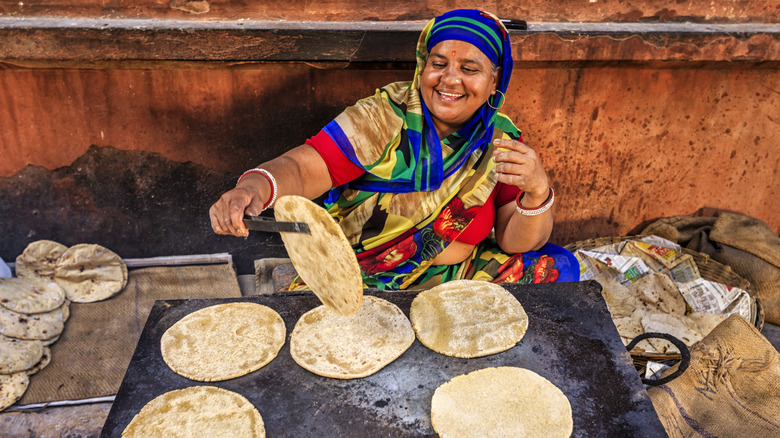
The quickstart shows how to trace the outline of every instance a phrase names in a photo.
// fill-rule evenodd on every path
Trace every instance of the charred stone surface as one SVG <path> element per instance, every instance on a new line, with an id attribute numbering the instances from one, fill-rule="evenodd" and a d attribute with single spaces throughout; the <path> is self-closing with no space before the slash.
<path id="1" fill-rule="evenodd" d="M 253 273 L 253 260 L 266 257 L 287 257 L 279 234 L 253 232 L 247 239 L 215 235 L 211 229 L 207 210 L 219 196 L 235 184 L 236 174 L 217 172 L 196 164 L 171 161 L 160 154 L 140 151 L 123 151 L 110 147 L 92 147 L 69 166 L 50 171 L 37 166 L 28 166 L 14 176 L 0 179 L 0 222 L 4 225 L 0 240 L 0 257 L 12 263 L 30 242 L 42 239 L 54 240 L 69 246 L 79 243 L 93 243 L 103 245 L 125 258 L 136 258 L 175 255 L 220 253 L 225 252 L 232 254 L 239 275 Z"/>

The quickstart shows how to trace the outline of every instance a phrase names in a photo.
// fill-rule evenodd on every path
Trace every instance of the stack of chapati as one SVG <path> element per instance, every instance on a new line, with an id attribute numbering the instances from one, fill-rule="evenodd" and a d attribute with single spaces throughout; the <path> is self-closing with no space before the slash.
<path id="1" fill-rule="evenodd" d="M 57 340 L 69 315 L 68 303 L 63 290 L 53 281 L 40 278 L 1 278 L 0 283 L 0 411 L 16 402 L 25 392 L 29 383 L 29 376 L 37 372 L 47 365 L 51 357 L 49 346 Z"/>
<path id="2" fill-rule="evenodd" d="M 630 285 L 626 287 L 613 278 L 603 274 L 593 277 L 602 285 L 602 294 L 605 299 L 608 309 L 624 344 L 628 345 L 632 339 L 643 333 L 668 333 L 684 342 L 689 347 L 700 340 L 727 317 L 723 315 L 700 312 L 686 313 L 686 303 L 675 283 L 667 275 L 659 273 L 651 273 L 640 278 Z M 669 341 L 661 339 L 647 339 L 638 343 L 637 347 L 647 352 L 667 353 L 678 351 Z"/>
<path id="3" fill-rule="evenodd" d="M 50 240 L 40 240 L 30 244 L 16 260 L 16 278 L 0 278 L 0 411 L 15 403 L 25 392 L 29 383 L 29 377 L 44 368 L 51 359 L 50 345 L 58 339 L 70 314 L 69 307 L 70 302 L 90 302 L 108 298 L 122 290 L 127 280 L 127 270 L 123 261 L 114 253 L 97 245 L 76 245 L 70 248 Z"/>

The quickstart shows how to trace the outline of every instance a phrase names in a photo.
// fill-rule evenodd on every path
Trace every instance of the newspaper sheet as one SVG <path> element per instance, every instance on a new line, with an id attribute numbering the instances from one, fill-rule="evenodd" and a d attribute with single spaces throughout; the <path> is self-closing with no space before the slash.
<path id="1" fill-rule="evenodd" d="M 727 316 L 736 312 L 752 322 L 753 303 L 747 292 L 741 289 L 703 279 L 692 256 L 684 253 L 679 245 L 657 236 L 644 236 L 633 240 L 629 240 L 611 244 L 589 250 L 578 250 L 575 255 L 580 262 L 581 280 L 591 279 L 600 274 L 610 276 L 626 287 L 643 276 L 653 272 L 658 272 L 669 276 L 675 283 L 686 301 L 693 311 L 721 314 Z"/>

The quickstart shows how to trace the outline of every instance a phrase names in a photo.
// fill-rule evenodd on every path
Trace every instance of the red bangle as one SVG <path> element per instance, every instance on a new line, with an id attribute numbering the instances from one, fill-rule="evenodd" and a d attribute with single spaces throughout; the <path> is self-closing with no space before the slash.
<path id="1" fill-rule="evenodd" d="M 522 214 L 528 216 L 534 216 L 539 215 L 545 212 L 553 205 L 554 199 L 554 192 L 551 186 L 549 189 L 549 194 L 547 199 L 542 205 L 538 207 L 533 209 L 529 209 L 522 206 L 520 202 L 525 193 L 526 192 L 520 192 L 517 196 L 515 201 L 517 210 Z"/>
<path id="2" fill-rule="evenodd" d="M 267 209 L 270 206 L 275 202 L 278 193 L 276 180 L 270 172 L 264 169 L 257 168 L 253 168 L 243 173 L 238 179 L 236 185 L 238 185 L 245 176 L 251 173 L 258 173 L 264 176 L 269 182 L 271 186 L 271 191 L 272 191 L 270 199 L 263 207 L 263 210 Z"/>

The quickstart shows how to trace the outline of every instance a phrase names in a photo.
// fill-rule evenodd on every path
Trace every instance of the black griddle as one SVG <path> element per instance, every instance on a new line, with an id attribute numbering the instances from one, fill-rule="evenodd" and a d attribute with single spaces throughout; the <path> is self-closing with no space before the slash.
<path id="1" fill-rule="evenodd" d="M 207 306 L 232 302 L 254 302 L 269 306 L 278 312 L 285 321 L 288 337 L 300 315 L 322 303 L 311 292 L 298 292 L 241 298 L 157 301 L 152 309 L 101 433 L 101 437 L 117 437 L 146 403 L 168 391 L 199 385 L 213 385 L 239 393 L 253 403 L 263 418 L 268 437 L 413 437 L 436 436 L 430 422 L 430 401 L 435 389 L 455 376 L 486 367 L 517 366 L 532 370 L 551 381 L 568 397 L 573 411 L 574 437 L 662 437 L 666 435 L 601 297 L 598 282 L 583 282 L 536 285 L 502 284 L 521 302 L 529 317 L 528 331 L 522 340 L 510 350 L 482 358 L 466 359 L 450 357 L 433 352 L 417 341 L 395 361 L 373 375 L 360 379 L 342 380 L 318 376 L 300 367 L 290 356 L 289 339 L 273 361 L 259 370 L 237 378 L 219 382 L 201 382 L 190 380 L 173 372 L 163 361 L 159 345 L 164 332 L 184 316 Z M 368 289 L 364 292 L 394 302 L 407 316 L 416 291 L 388 292 Z"/>

